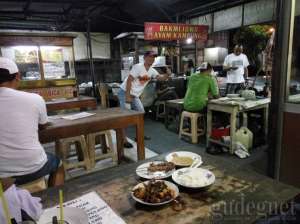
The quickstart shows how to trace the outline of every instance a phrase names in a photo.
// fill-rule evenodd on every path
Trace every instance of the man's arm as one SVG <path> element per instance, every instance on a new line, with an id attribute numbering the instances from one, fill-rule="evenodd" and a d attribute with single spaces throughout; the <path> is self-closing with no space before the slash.
<path id="1" fill-rule="evenodd" d="M 132 101 L 132 97 L 130 93 L 133 80 L 134 80 L 133 76 L 130 74 L 129 74 L 126 85 L 126 101 L 127 103 L 131 103 Z"/>
<path id="2" fill-rule="evenodd" d="M 248 77 L 248 66 L 250 65 L 249 62 L 248 58 L 245 54 L 244 56 L 244 63 L 243 61 L 244 65 L 244 78 L 247 79 Z"/>
<path id="3" fill-rule="evenodd" d="M 39 124 L 38 127 L 39 130 L 43 130 L 47 128 L 47 127 L 51 125 L 51 122 L 48 122 L 44 124 Z"/>
<path id="4" fill-rule="evenodd" d="M 231 68 L 230 66 L 223 65 L 223 69 L 224 71 L 228 71 L 232 69 Z"/>
<path id="5" fill-rule="evenodd" d="M 229 66 L 228 60 L 228 56 L 226 56 L 223 64 L 223 70 L 227 72 L 227 71 L 231 70 L 231 66 Z"/>
<path id="6" fill-rule="evenodd" d="M 246 66 L 244 69 L 244 78 L 247 79 L 248 77 L 248 68 Z"/>
<path id="7" fill-rule="evenodd" d="M 215 77 L 211 77 L 210 84 L 210 91 L 213 98 L 215 99 L 219 98 L 219 92 L 218 87 L 219 89 L 217 81 Z"/>
<path id="8" fill-rule="evenodd" d="M 48 120 L 47 110 L 45 101 L 44 100 L 42 97 L 38 96 L 37 100 L 39 107 L 39 116 L 38 129 L 41 130 L 45 129 L 48 125 L 49 127 L 50 122 Z"/>

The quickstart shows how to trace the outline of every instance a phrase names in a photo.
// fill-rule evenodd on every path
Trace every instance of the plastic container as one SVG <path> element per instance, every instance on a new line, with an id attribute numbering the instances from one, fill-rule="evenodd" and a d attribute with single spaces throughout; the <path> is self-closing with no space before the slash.
<path id="1" fill-rule="evenodd" d="M 211 137 L 212 139 L 217 140 L 222 140 L 220 139 L 224 136 L 229 136 L 230 134 L 230 128 L 214 128 L 213 130 L 212 128 Z"/>
<path id="2" fill-rule="evenodd" d="M 251 149 L 253 145 L 253 133 L 246 127 L 241 127 L 238 131 L 237 129 L 236 136 L 236 141 L 239 142 L 244 145 L 244 146 L 249 152 L 249 149 Z"/>

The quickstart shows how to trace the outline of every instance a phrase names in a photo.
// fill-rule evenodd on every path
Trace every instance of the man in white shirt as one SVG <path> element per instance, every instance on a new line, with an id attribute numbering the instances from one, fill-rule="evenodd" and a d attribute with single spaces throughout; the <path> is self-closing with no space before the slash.
<path id="1" fill-rule="evenodd" d="M 142 103 L 139 97 L 140 97 L 144 89 L 151 79 L 163 80 L 167 80 L 170 72 L 169 70 L 167 74 L 159 74 L 152 66 L 156 56 L 157 56 L 155 52 L 151 51 L 146 51 L 144 55 L 144 63 L 135 64 L 132 68 L 128 77 L 124 81 L 121 85 L 120 92 L 119 90 L 118 96 L 121 108 L 130 108 L 134 110 L 144 112 L 144 108 Z M 124 132 L 124 147 L 130 148 L 133 146 L 127 140 Z"/>
<path id="2" fill-rule="evenodd" d="M 241 52 L 243 52 L 243 47 L 240 45 L 236 45 L 234 48 L 234 52 L 226 56 L 225 61 L 224 59 L 223 69 L 228 72 L 227 73 L 227 79 L 226 94 L 230 94 L 235 93 L 240 89 L 244 88 L 245 78 L 249 77 L 248 76 L 248 71 L 247 67 L 249 66 L 249 62 L 247 56 Z"/>
<path id="3" fill-rule="evenodd" d="M 38 130 L 46 125 L 48 120 L 45 102 L 41 96 L 35 94 L 17 90 L 20 79 L 20 75 L 17 66 L 12 60 L 0 56 L 0 115 L 1 119 L 0 126 L 0 178 L 14 177 L 18 186 L 35 180 L 50 174 L 49 181 L 49 186 L 60 185 L 64 183 L 64 171 L 62 166 L 60 166 L 60 160 L 55 156 L 51 154 L 46 154 L 42 146 L 39 141 Z"/>

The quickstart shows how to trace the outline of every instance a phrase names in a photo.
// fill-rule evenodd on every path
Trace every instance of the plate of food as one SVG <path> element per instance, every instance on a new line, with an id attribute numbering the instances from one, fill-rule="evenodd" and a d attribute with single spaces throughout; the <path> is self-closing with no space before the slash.
<path id="1" fill-rule="evenodd" d="M 150 180 L 138 184 L 134 187 L 131 193 L 132 198 L 139 203 L 151 206 L 158 206 L 163 205 L 169 203 L 175 199 L 177 196 L 178 198 L 179 192 L 178 187 L 174 184 L 168 181 L 160 180 Z"/>
<path id="2" fill-rule="evenodd" d="M 64 207 L 64 218 L 65 224 L 87 224 L 89 221 L 87 214 L 84 210 L 78 208 L 72 207 Z M 54 208 L 50 209 L 46 209 L 42 214 L 40 218 L 37 223 L 38 224 L 52 224 L 53 222 L 53 220 L 59 220 L 60 209 L 58 208 Z"/>
<path id="3" fill-rule="evenodd" d="M 182 168 L 177 170 L 172 174 L 172 178 L 174 182 L 182 186 L 189 188 L 202 188 L 207 187 L 211 185 L 215 182 L 215 175 L 210 171 L 206 169 L 200 168 Z"/>
<path id="4" fill-rule="evenodd" d="M 195 153 L 186 151 L 177 151 L 179 152 L 174 152 L 167 155 L 165 159 L 166 159 L 167 162 L 171 162 L 175 164 L 177 166 L 185 167 L 190 166 L 194 163 L 198 163 L 198 166 L 202 164 L 203 163 L 202 160 L 201 156 Z"/>
<path id="5" fill-rule="evenodd" d="M 149 162 L 142 164 L 141 165 L 137 167 L 136 172 L 137 175 L 143 178 L 148 179 L 163 179 L 171 176 L 172 174 L 175 170 L 175 164 L 171 162 L 161 161 L 152 161 L 154 162 Z"/>

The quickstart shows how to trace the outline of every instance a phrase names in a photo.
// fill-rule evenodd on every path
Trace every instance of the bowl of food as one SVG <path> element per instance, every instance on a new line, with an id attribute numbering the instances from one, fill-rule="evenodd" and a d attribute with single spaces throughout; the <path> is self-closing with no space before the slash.
<path id="1" fill-rule="evenodd" d="M 131 193 L 132 198 L 139 203 L 151 206 L 158 206 L 163 205 L 169 203 L 175 199 L 177 196 L 178 198 L 179 192 L 178 187 L 174 184 L 168 181 L 158 180 L 150 180 L 138 184 L 134 187 Z"/>
<path id="2" fill-rule="evenodd" d="M 187 151 L 179 151 L 177 152 L 171 153 L 167 155 L 165 159 L 166 159 L 167 162 L 171 162 L 175 164 L 176 166 L 185 167 L 190 166 L 195 162 L 196 162 L 200 165 L 202 164 L 202 160 L 201 156 L 195 153 Z"/>
<path id="3" fill-rule="evenodd" d="M 172 174 L 175 170 L 175 164 L 171 162 L 161 161 L 152 161 L 154 162 L 150 162 L 144 163 L 137 167 L 136 172 L 136 174 L 140 177 L 147 179 L 163 179 L 171 176 Z"/>
<path id="4" fill-rule="evenodd" d="M 172 175 L 172 178 L 175 183 L 184 187 L 191 188 L 202 188 L 207 187 L 211 185 L 215 182 L 215 175 L 210 171 L 206 169 L 200 168 L 184 168 L 176 170 Z"/>

